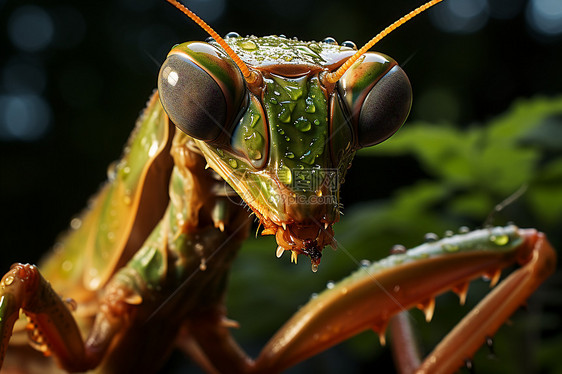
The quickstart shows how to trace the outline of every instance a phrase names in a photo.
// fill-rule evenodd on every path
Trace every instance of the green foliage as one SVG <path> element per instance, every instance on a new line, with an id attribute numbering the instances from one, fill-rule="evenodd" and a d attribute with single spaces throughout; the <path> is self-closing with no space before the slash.
<path id="1" fill-rule="evenodd" d="M 337 280 L 348 274 L 364 258 L 375 260 L 387 255 L 393 244 L 401 243 L 409 247 L 420 243 L 425 232 L 443 233 L 447 229 L 455 230 L 461 225 L 481 225 L 495 206 L 523 186 L 529 187 L 521 197 L 493 216 L 494 225 L 512 221 L 521 226 L 535 227 L 545 232 L 555 247 L 562 246 L 562 237 L 558 229 L 562 223 L 562 97 L 518 101 L 507 113 L 484 124 L 461 129 L 452 126 L 423 123 L 408 123 L 391 141 L 359 151 L 358 157 L 400 156 L 411 155 L 418 161 L 427 177 L 400 189 L 389 200 L 377 200 L 346 209 L 335 229 L 340 249 L 334 252 L 327 249 L 317 274 L 311 274 L 309 262 L 301 258 L 298 266 L 290 265 L 287 254 L 279 261 L 274 258 L 275 246 L 273 240 L 253 239 L 243 248 L 234 270 L 228 298 L 229 316 L 241 322 L 242 328 L 235 332 L 237 339 L 248 344 L 262 344 L 301 305 L 305 303 L 313 292 L 320 292 L 328 279 Z M 516 314 L 513 326 L 502 326 L 496 338 L 497 359 L 487 359 L 485 346 L 475 357 L 478 373 L 562 372 L 562 362 L 553 359 L 552 352 L 562 352 L 560 335 L 562 320 L 553 310 L 560 306 L 554 284 L 560 284 L 559 272 L 529 300 L 529 312 Z M 471 288 L 466 306 L 459 307 L 457 298 L 447 294 L 437 300 L 436 316 L 429 326 L 420 318 L 418 324 L 423 340 L 430 350 L 487 291 L 487 284 L 476 282 Z M 373 345 L 373 334 L 362 334 L 327 355 L 346 355 L 345 360 L 357 361 L 372 358 L 378 344 Z M 314 362 L 303 365 L 318 365 L 328 359 L 323 355 Z M 360 370 L 366 363 L 345 371 Z M 412 311 L 414 317 L 421 317 L 421 313 Z"/>
<path id="2" fill-rule="evenodd" d="M 460 130 L 451 126 L 442 126 L 424 123 L 410 123 L 392 140 L 375 147 L 363 149 L 359 154 L 365 156 L 398 155 L 411 154 L 418 159 L 425 172 L 434 177 L 433 182 L 443 186 L 450 197 L 447 204 L 452 213 L 468 216 L 476 220 L 484 218 L 494 204 L 501 201 L 524 185 L 529 185 L 529 193 L 523 197 L 540 223 L 550 227 L 562 218 L 562 194 L 558 193 L 562 180 L 562 98 L 549 99 L 539 98 L 531 101 L 520 101 L 506 114 L 482 125 Z M 410 193 L 417 195 L 420 187 L 414 186 Z"/>

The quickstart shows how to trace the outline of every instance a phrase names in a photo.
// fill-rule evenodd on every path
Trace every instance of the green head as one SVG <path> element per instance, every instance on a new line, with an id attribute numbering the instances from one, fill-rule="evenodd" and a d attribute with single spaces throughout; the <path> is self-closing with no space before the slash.
<path id="1" fill-rule="evenodd" d="M 337 44 L 329 37 L 323 42 L 305 42 L 276 36 L 260 37 L 241 37 L 231 32 L 224 41 L 252 71 L 254 80 L 248 83 L 230 56 L 213 40 L 208 43 L 192 42 L 175 46 L 162 66 L 159 79 L 159 92 L 162 103 L 171 120 L 181 130 L 193 138 L 212 169 L 228 182 L 256 214 L 264 228 L 263 234 L 276 234 L 279 255 L 290 249 L 295 260 L 298 253 L 311 257 L 313 269 L 317 268 L 323 247 L 333 243 L 333 224 L 339 220 L 339 190 L 356 150 L 379 143 L 393 134 L 405 121 L 411 105 L 411 87 L 403 70 L 389 57 L 375 53 L 364 53 L 336 83 L 327 82 L 325 74 L 336 70 L 357 51 L 352 43 Z"/>

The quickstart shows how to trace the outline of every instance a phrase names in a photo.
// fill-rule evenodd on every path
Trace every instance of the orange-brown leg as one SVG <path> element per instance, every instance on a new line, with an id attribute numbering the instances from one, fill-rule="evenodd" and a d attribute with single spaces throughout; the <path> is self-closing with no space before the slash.
<path id="1" fill-rule="evenodd" d="M 27 264 L 15 264 L 0 282 L 0 368 L 12 333 L 14 324 L 19 317 L 20 308 L 24 311 L 31 321 L 32 327 L 31 335 L 35 345 L 47 354 L 52 353 L 56 358 L 61 366 L 70 371 L 83 370 L 87 365 L 88 360 L 80 332 L 67 304 L 56 293 L 42 276 L 35 266 Z"/>
<path id="2" fill-rule="evenodd" d="M 453 372 L 463 365 L 466 359 L 471 358 L 478 349 L 485 343 L 487 338 L 494 335 L 499 328 L 525 301 L 555 269 L 556 255 L 554 250 L 544 235 L 533 230 L 522 230 L 526 239 L 525 245 L 518 260 L 525 265 L 514 272 L 486 296 L 439 344 L 427 357 L 415 373 L 449 373 Z M 525 256 L 530 253 L 530 257 Z"/>
<path id="3" fill-rule="evenodd" d="M 416 372 L 423 373 L 452 373 L 464 364 L 474 353 L 536 289 L 555 270 L 556 254 L 544 236 L 534 230 L 520 230 L 513 226 L 503 228 L 484 229 L 426 244 L 399 255 L 393 255 L 353 274 L 319 295 L 302 308 L 282 327 L 266 346 L 256 361 L 254 367 L 257 372 L 279 372 L 366 329 L 373 329 L 382 336 L 392 316 L 416 306 L 422 308 L 426 314 L 426 319 L 430 319 L 433 311 L 435 296 L 447 290 L 453 290 L 464 298 L 469 280 L 486 274 L 497 280 L 502 268 L 517 262 L 523 266 L 505 280 L 462 320 L 458 327 L 449 334 L 424 361 Z M 406 372 L 411 371 L 417 360 L 408 358 Z"/>
<path id="4" fill-rule="evenodd" d="M 185 324 L 181 333 L 178 339 L 177 347 L 189 356 L 203 368 L 207 373 L 248 373 L 253 371 L 254 362 L 238 345 L 230 333 L 230 329 L 237 324 L 234 321 L 226 320 L 223 308 L 219 307 L 212 310 L 208 310 L 190 318 Z"/>
<path id="5" fill-rule="evenodd" d="M 421 354 L 411 321 L 411 317 L 408 311 L 404 311 L 391 318 L 390 323 L 391 345 L 393 357 L 396 367 L 398 373 L 403 374 L 411 374 L 419 367 L 422 361 Z"/>

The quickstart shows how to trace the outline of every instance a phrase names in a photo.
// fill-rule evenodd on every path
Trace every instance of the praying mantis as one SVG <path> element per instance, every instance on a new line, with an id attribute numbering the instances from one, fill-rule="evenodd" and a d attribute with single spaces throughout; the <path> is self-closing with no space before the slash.
<path id="1" fill-rule="evenodd" d="M 306 249 L 306 251 L 298 252 L 302 255 L 303 253 L 313 258 L 312 266 L 314 271 L 318 265 L 319 260 L 318 251 L 318 247 L 323 247 L 327 242 L 326 243 L 322 242 L 322 244 L 317 243 L 315 244 L 299 244 L 298 247 Z M 252 154 L 248 153 L 246 157 L 252 159 L 256 160 L 259 160 L 260 158 L 256 156 L 255 149 Z M 502 237 L 503 239 L 504 234 L 503 232 L 499 234 L 495 234 L 495 237 Z M 321 241 L 322 240 L 328 240 L 330 235 L 326 234 L 326 237 L 322 237 Z M 199 267 L 203 267 L 208 266 L 202 262 Z M 11 285 L 6 283 L 10 283 L 10 281 L 5 282 L 6 286 L 10 286 Z M 231 160 L 227 160 L 227 163 L 232 164 Z M 291 248 L 292 254 L 296 252 L 292 249 Z M 510 229 L 504 229 L 507 231 L 513 231 Z M 288 90 L 289 92 L 293 92 L 294 93 L 295 91 Z M 203 137 L 203 135 L 198 135 L 198 137 Z M 220 221 L 218 224 L 220 230 Z M 304 234 L 302 235 L 306 236 L 309 234 Z M 324 227 L 325 230 L 329 227 Z M 277 114 L 281 115 L 281 112 Z M 277 229 L 278 232 L 281 229 Z M 94 282 L 96 278 L 94 276 Z M 167 77 L 168 81 L 170 80 Z M 152 105 L 156 105 L 154 104 L 149 104 Z M 317 195 L 317 197 L 321 197 L 319 196 Z M 268 229 L 266 226 L 266 230 Z M 427 308 L 428 307 L 424 308 L 427 309 Z M 305 110 L 306 112 L 306 107 Z M 262 154 L 264 153 L 263 151 Z M 306 228 L 305 231 L 307 230 Z M 527 234 L 530 235 L 532 234 Z M 287 249 L 282 249 L 285 250 Z M 382 325 L 381 328 L 382 330 Z"/>

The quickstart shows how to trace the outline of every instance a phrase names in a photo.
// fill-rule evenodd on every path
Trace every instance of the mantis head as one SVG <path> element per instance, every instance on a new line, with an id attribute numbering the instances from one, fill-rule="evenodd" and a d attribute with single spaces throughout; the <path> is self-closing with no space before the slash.
<path id="1" fill-rule="evenodd" d="M 327 245 L 335 246 L 333 224 L 338 221 L 340 212 L 339 190 L 357 149 L 381 143 L 396 132 L 407 118 L 412 102 L 411 86 L 405 73 L 394 60 L 382 54 L 367 51 L 379 40 L 395 28 L 440 0 L 435 0 L 412 12 L 386 29 L 358 51 L 351 41 L 338 45 L 331 37 L 319 42 L 305 42 L 280 36 L 256 37 L 243 37 L 231 32 L 224 39 L 182 5 L 174 4 L 209 32 L 212 38 L 208 43 L 192 42 L 177 45 L 170 52 L 160 71 L 158 87 L 162 105 L 177 128 L 194 139 L 210 167 L 229 183 L 256 215 L 264 228 L 262 235 L 272 234 L 276 236 L 278 258 L 287 250 L 291 251 L 291 259 L 296 262 L 297 255 L 304 254 L 310 258 L 313 271 L 317 270 L 323 248 Z"/>

